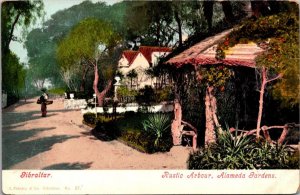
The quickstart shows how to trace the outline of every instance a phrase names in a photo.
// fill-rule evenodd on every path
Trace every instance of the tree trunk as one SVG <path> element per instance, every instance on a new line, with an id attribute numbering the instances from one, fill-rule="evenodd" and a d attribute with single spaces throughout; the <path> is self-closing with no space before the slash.
<path id="1" fill-rule="evenodd" d="M 171 128 L 173 140 L 173 144 L 176 145 L 180 145 L 181 143 L 181 135 L 182 127 L 181 123 L 182 119 L 182 111 L 181 106 L 178 99 L 175 99 L 174 104 L 174 119 L 171 125 Z"/>
<path id="2" fill-rule="evenodd" d="M 156 45 L 161 46 L 160 39 L 161 28 L 160 19 L 157 19 L 157 23 L 156 34 Z"/>
<path id="3" fill-rule="evenodd" d="M 267 81 L 266 68 L 264 67 L 262 67 L 262 80 L 260 92 L 259 107 L 257 123 L 256 131 L 257 130 L 256 134 L 256 138 L 259 139 L 260 135 L 261 125 L 262 116 L 263 108 L 263 101 L 265 88 Z"/>
<path id="4" fill-rule="evenodd" d="M 225 16 L 225 20 L 230 24 L 233 23 L 234 19 L 233 11 L 232 9 L 231 2 L 229 1 L 223 1 L 221 2 L 223 11 Z"/>
<path id="5" fill-rule="evenodd" d="M 179 41 L 179 47 L 183 46 L 182 45 L 182 34 L 181 21 L 179 17 L 178 11 L 176 9 L 174 12 L 175 19 L 177 23 L 178 27 L 178 31 Z"/>
<path id="6" fill-rule="evenodd" d="M 99 78 L 98 69 L 97 65 L 94 66 L 95 76 L 93 84 L 93 88 L 98 100 L 98 103 L 100 107 L 103 106 L 103 101 L 105 97 L 106 94 L 111 87 L 112 85 L 112 80 L 109 80 L 107 85 L 106 86 L 103 90 L 102 92 L 99 92 L 98 88 L 98 84 Z"/>
<path id="7" fill-rule="evenodd" d="M 83 71 L 81 83 L 80 87 L 80 91 L 82 92 L 86 91 L 85 90 L 86 76 L 89 69 L 90 68 L 85 65 L 83 65 L 84 69 Z"/>
<path id="8" fill-rule="evenodd" d="M 19 11 L 14 21 L 10 30 L 9 36 L 7 40 L 4 41 L 3 52 L 5 54 L 7 54 L 9 50 L 9 46 L 11 41 L 13 37 L 13 33 L 16 25 L 21 15 L 21 14 Z"/>
<path id="9" fill-rule="evenodd" d="M 269 3 L 262 1 L 250 1 L 251 5 L 252 15 L 256 17 L 257 18 L 261 16 L 264 16 L 268 14 L 269 12 L 268 6 L 267 4 Z"/>
<path id="10" fill-rule="evenodd" d="M 203 9 L 205 18 L 207 22 L 209 31 L 211 30 L 212 26 L 212 22 L 213 10 L 213 6 L 214 2 L 212 1 L 204 1 L 203 4 L 204 8 Z"/>
<path id="11" fill-rule="evenodd" d="M 211 93 L 213 89 L 213 87 L 208 86 L 206 90 L 205 101 L 205 111 L 206 123 L 205 140 L 205 145 L 208 145 L 216 141 L 216 136 L 214 122 L 214 113 L 212 107 L 213 107 L 211 98 L 214 98 L 212 94 Z"/>

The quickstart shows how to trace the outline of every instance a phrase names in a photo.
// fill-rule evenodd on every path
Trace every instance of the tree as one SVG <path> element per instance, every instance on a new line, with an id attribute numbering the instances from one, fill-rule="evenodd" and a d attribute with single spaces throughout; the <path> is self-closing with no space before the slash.
<path id="1" fill-rule="evenodd" d="M 224 23 L 221 25 L 228 25 L 233 24 L 237 22 L 242 18 L 246 16 L 245 9 L 244 11 L 245 3 L 243 2 L 239 2 L 223 1 L 219 2 L 211 1 L 203 1 L 202 4 L 203 10 L 203 14 L 207 23 L 208 31 L 211 31 L 214 25 L 219 25 L 217 24 Z M 224 13 L 224 18 L 223 16 Z"/>
<path id="2" fill-rule="evenodd" d="M 38 18 L 36 17 L 41 17 L 43 14 L 43 2 L 39 0 L 35 1 L 29 1 L 31 0 L 27 1 L 6 1 L 2 3 L 1 15 L 2 19 L 1 26 L 1 33 L 2 37 L 1 41 L 2 45 L 2 54 L 6 54 L 9 50 L 9 46 L 11 41 L 17 39 L 14 35 L 14 31 L 16 27 L 16 26 L 21 25 L 25 28 L 29 26 L 33 20 L 33 22 Z"/>
<path id="3" fill-rule="evenodd" d="M 58 47 L 57 52 L 57 58 L 63 70 L 70 70 L 79 62 L 82 66 L 82 71 L 84 68 L 93 67 L 94 69 L 94 78 L 93 87 L 94 91 L 97 96 L 99 105 L 102 106 L 104 97 L 112 85 L 113 75 L 114 69 L 116 69 L 115 65 L 116 53 L 116 49 L 118 46 L 120 38 L 112 29 L 111 25 L 107 24 L 108 23 L 96 19 L 90 18 L 85 20 L 84 20 L 74 27 L 70 33 L 68 34 L 66 38 L 62 40 Z M 101 70 L 102 76 L 102 80 L 106 80 L 106 84 L 101 93 L 98 89 L 99 75 L 98 70 L 98 66 L 102 68 Z M 106 65 L 99 65 L 98 62 L 106 63 Z"/>
<path id="4" fill-rule="evenodd" d="M 14 53 L 10 52 L 9 54 L 5 56 L 5 65 L 10 68 L 6 68 L 2 70 L 3 80 L 2 80 L 5 84 L 3 88 L 5 90 L 12 94 L 16 95 L 18 98 L 21 89 L 24 87 L 25 81 L 26 71 L 23 64 L 20 64 L 19 59 Z M 7 82 L 7 81 L 11 81 L 12 82 Z"/>
<path id="5" fill-rule="evenodd" d="M 155 1 L 157 2 L 149 1 L 135 1 L 137 2 L 130 1 L 126 1 L 127 7 L 125 21 L 127 28 L 126 30 L 127 40 L 131 40 L 134 44 L 134 47 L 137 47 L 138 42 L 144 45 L 167 46 L 173 40 L 174 36 L 174 31 L 167 28 L 172 22 L 172 11 L 170 8 L 170 3 L 166 1 Z"/>
<path id="6" fill-rule="evenodd" d="M 60 67 L 56 59 L 56 49 L 60 41 L 70 32 L 72 28 L 80 22 L 80 21 L 90 17 L 97 18 L 108 22 L 112 24 L 112 27 L 115 31 L 120 32 L 124 31 L 123 22 L 123 16 L 125 12 L 125 3 L 119 3 L 109 6 L 102 2 L 98 2 L 94 3 L 90 1 L 86 1 L 64 10 L 59 11 L 52 15 L 50 19 L 44 22 L 42 27 L 34 29 L 27 35 L 25 45 L 28 52 L 29 62 L 31 64 L 35 64 L 35 66 L 43 67 L 46 71 L 42 74 L 47 78 L 50 79 L 52 84 L 59 87 L 66 84 L 71 90 L 89 91 L 86 88 L 91 81 L 89 78 L 92 68 L 82 65 L 84 71 L 78 71 L 78 68 L 66 71 L 61 71 Z M 85 61 L 81 61 L 81 63 L 85 63 Z M 32 65 L 30 68 L 34 68 Z"/>
<path id="7" fill-rule="evenodd" d="M 138 75 L 136 71 L 135 70 L 134 68 L 133 70 L 129 71 L 126 76 L 130 78 L 131 90 L 133 86 L 133 79 L 137 78 Z"/>
<path id="8" fill-rule="evenodd" d="M 2 62 L 2 89 L 6 90 L 9 96 L 19 96 L 20 89 L 24 86 L 25 80 L 25 70 L 23 66 L 19 61 L 16 55 L 10 51 L 9 46 L 12 41 L 19 41 L 21 40 L 14 35 L 14 31 L 17 26 L 21 26 L 25 32 L 27 27 L 39 17 L 43 15 L 43 1 L 6 1 L 2 3 L 1 10 L 1 44 L 2 54 L 1 58 Z"/>
<path id="9" fill-rule="evenodd" d="M 25 46 L 27 50 L 27 54 L 29 58 L 28 62 L 29 64 L 29 73 L 28 75 L 34 83 L 48 79 L 53 83 L 57 84 L 59 81 L 57 77 L 59 77 L 59 68 L 57 65 L 56 59 L 51 56 L 55 51 L 55 44 L 53 41 L 49 41 L 48 33 L 45 33 L 43 29 L 38 28 L 33 30 L 27 35 L 27 39 L 25 42 Z"/>

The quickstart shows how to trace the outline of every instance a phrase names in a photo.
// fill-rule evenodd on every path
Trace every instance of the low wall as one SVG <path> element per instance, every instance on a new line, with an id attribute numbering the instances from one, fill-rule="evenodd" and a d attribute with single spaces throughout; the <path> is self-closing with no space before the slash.
<path id="1" fill-rule="evenodd" d="M 87 104 L 86 100 L 84 99 L 64 99 L 64 109 L 82 109 L 86 108 Z"/>
<path id="2" fill-rule="evenodd" d="M 173 110 L 173 104 L 161 104 L 157 105 L 149 106 L 148 109 L 149 112 L 172 112 Z M 126 106 L 118 107 L 116 107 L 116 112 L 119 113 L 124 113 L 129 111 L 138 112 L 139 108 L 143 110 L 144 108 L 139 106 L 138 104 L 126 104 Z M 96 108 L 91 108 L 83 109 L 80 111 L 84 114 L 89 112 L 92 113 L 96 113 L 95 110 L 97 110 L 97 113 L 104 113 L 103 107 L 98 107 Z M 111 107 L 109 107 L 106 113 L 113 113 L 113 108 Z"/>
<path id="3" fill-rule="evenodd" d="M 7 106 L 7 94 L 6 93 L 2 93 L 2 100 L 1 98 L 2 104 L 1 102 L 2 108 L 3 108 Z"/>

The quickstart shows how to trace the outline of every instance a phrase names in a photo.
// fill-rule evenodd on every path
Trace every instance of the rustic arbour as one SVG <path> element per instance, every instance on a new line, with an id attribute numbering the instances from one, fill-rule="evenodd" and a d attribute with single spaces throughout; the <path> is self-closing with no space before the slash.
<path id="1" fill-rule="evenodd" d="M 218 79 L 218 74 L 212 76 L 207 78 L 203 73 L 207 67 L 222 67 L 223 75 L 220 75 L 225 79 L 231 77 L 230 70 L 224 71 L 227 67 L 233 68 L 234 67 L 242 67 L 259 70 L 261 77 L 261 82 L 257 123 L 256 134 L 258 139 L 260 136 L 260 130 L 263 130 L 264 137 L 269 141 L 272 141 L 269 135 L 268 130 L 272 128 L 282 128 L 283 130 L 278 142 L 282 143 L 287 133 L 289 125 L 265 127 L 265 126 L 261 127 L 261 122 L 263 107 L 263 100 L 266 84 L 283 76 L 280 74 L 272 78 L 268 78 L 266 67 L 256 67 L 256 57 L 265 51 L 264 45 L 257 44 L 253 42 L 241 43 L 236 43 L 234 46 L 226 48 L 224 58 L 217 58 L 219 50 L 217 45 L 222 42 L 226 44 L 228 40 L 228 36 L 234 29 L 230 29 L 214 36 L 206 39 L 193 46 L 167 61 L 166 63 L 174 68 L 179 69 L 186 66 L 190 66 L 194 67 L 196 79 L 200 82 L 206 81 L 205 108 L 206 127 L 205 136 L 205 144 L 207 145 L 216 141 L 216 136 L 215 129 L 222 133 L 222 129 L 218 120 L 217 113 L 217 104 L 216 99 L 214 96 L 214 92 L 216 88 L 224 84 L 224 80 Z M 182 128 L 176 126 L 172 126 L 172 131 L 174 140 L 174 144 L 180 142 L 181 137 L 175 135 L 182 135 Z M 183 116 L 175 116 L 175 121 L 178 117 L 180 120 Z M 221 72 L 219 68 L 213 70 Z M 253 130 L 246 134 L 253 134 Z M 217 72 L 210 72 L 215 74 Z M 177 105 L 178 108 L 181 105 Z M 235 128 L 231 128 L 232 131 Z"/>

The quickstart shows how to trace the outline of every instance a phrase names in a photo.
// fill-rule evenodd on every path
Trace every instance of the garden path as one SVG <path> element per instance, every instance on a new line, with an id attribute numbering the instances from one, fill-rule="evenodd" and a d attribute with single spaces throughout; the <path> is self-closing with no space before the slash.
<path id="1" fill-rule="evenodd" d="M 149 170 L 164 169 L 186 169 L 186 162 L 191 148 L 187 148 L 179 146 L 173 147 L 170 152 L 165 153 L 147 154 L 139 152 L 117 141 L 104 142 L 96 139 L 90 133 L 91 128 L 82 124 L 82 115 L 80 110 L 65 110 L 63 107 L 63 99 L 55 99 L 53 104 L 48 106 L 48 110 L 47 117 L 41 117 L 40 105 L 36 104 L 36 99 L 30 99 L 25 102 L 22 101 L 7 108 L 2 110 L 2 169 L 42 169 L 47 170 L 51 169 L 58 170 L 62 169 L 66 170 L 83 169 L 96 169 L 100 170 L 105 169 L 132 169 L 136 170 L 145 169 Z"/>

